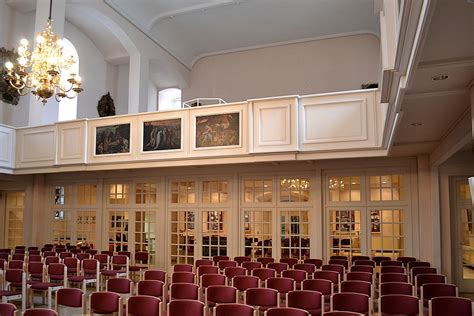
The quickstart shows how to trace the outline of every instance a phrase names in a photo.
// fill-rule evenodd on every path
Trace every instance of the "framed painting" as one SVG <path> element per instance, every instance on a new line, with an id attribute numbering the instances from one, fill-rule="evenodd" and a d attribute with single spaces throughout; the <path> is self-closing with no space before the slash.
<path id="1" fill-rule="evenodd" d="M 130 123 L 125 123 L 127 124 L 123 124 L 104 126 L 96 127 L 95 134 L 95 155 L 117 154 L 130 153 Z"/>
<path id="2" fill-rule="evenodd" d="M 176 119 L 160 120 L 143 122 L 143 129 L 142 146 L 143 152 L 147 152 L 169 150 L 177 150 L 181 149 L 181 124 L 182 126 L 181 117 Z"/>
<path id="3" fill-rule="evenodd" d="M 240 112 L 235 113 L 230 113 L 210 115 L 200 116 L 196 116 L 196 131 L 195 140 L 196 148 L 220 147 L 235 146 L 240 146 Z"/>

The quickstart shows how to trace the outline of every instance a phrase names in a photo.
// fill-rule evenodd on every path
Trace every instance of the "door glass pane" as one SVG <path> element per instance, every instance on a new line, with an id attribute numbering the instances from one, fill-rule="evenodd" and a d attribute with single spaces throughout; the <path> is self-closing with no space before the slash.
<path id="1" fill-rule="evenodd" d="M 306 178 L 280 178 L 280 202 L 308 202 L 309 200 L 310 180 Z"/>
<path id="2" fill-rule="evenodd" d="M 180 210 L 178 211 L 171 211 L 171 265 L 181 263 L 194 264 L 194 257 L 195 223 L 195 211 L 184 211 Z"/>
<path id="3" fill-rule="evenodd" d="M 57 210 L 53 210 L 53 242 L 55 243 L 64 245 L 71 242 L 71 233 L 72 229 L 71 216 L 71 211 L 67 210 L 59 209 L 55 209 Z"/>
<path id="4" fill-rule="evenodd" d="M 245 256 L 249 256 L 253 258 L 264 257 L 272 257 L 272 210 L 248 210 L 244 212 L 244 250 Z"/>
<path id="5" fill-rule="evenodd" d="M 7 234 L 7 245 L 9 248 L 13 248 L 24 243 L 23 234 L 24 229 L 23 227 L 24 205 L 24 192 L 7 192 L 6 197 L 6 209 L 8 221 L 7 226 L 8 229 Z"/>
<path id="6" fill-rule="evenodd" d="M 81 205 L 94 205 L 96 204 L 97 196 L 97 185 L 93 184 L 84 184 L 78 186 L 77 196 L 78 204 Z"/>
<path id="7" fill-rule="evenodd" d="M 373 210 L 370 212 L 371 242 L 371 256 L 386 256 L 391 257 L 393 261 L 400 256 L 404 256 L 404 237 L 403 228 L 404 224 L 403 219 L 403 210 Z"/>
<path id="8" fill-rule="evenodd" d="M 281 258 L 296 258 L 302 260 L 310 257 L 309 251 L 310 247 L 309 230 L 309 224 L 308 211 L 303 211 L 296 210 L 292 211 L 280 211 L 280 220 L 281 242 Z"/>
<path id="9" fill-rule="evenodd" d="M 88 245 L 92 246 L 96 248 L 95 240 L 96 232 L 96 211 L 77 211 L 76 217 L 77 235 L 77 241 L 84 245 Z"/>
<path id="10" fill-rule="evenodd" d="M 202 214 L 202 258 L 210 258 L 214 256 L 226 256 L 227 254 L 228 221 L 227 217 L 229 212 L 223 211 L 218 211 L 214 210 L 212 211 L 204 211 Z"/>
<path id="11" fill-rule="evenodd" d="M 129 215 L 128 211 L 109 211 L 108 225 L 109 245 L 109 251 L 128 251 L 129 231 Z"/>
<path id="12" fill-rule="evenodd" d="M 154 265 L 156 260 L 156 251 L 155 247 L 156 243 L 156 219 L 154 211 L 137 211 L 135 214 L 135 251 L 148 251 L 150 260 L 150 265 Z"/>
<path id="13" fill-rule="evenodd" d="M 471 208 L 461 208 L 461 222 L 462 232 L 462 252 L 463 274 L 463 279 L 474 279 L 474 239 L 473 216 L 473 212 Z"/>
<path id="14" fill-rule="evenodd" d="M 329 190 L 329 200 L 332 202 L 338 202 L 361 201 L 361 178 L 358 176 L 334 176 L 329 178 L 328 188 Z"/>
<path id="15" fill-rule="evenodd" d="M 330 242 L 329 246 L 330 250 L 330 255 L 344 255 L 350 258 L 354 255 L 361 255 L 361 242 L 360 238 L 361 234 L 361 210 L 329 210 L 329 222 Z"/>

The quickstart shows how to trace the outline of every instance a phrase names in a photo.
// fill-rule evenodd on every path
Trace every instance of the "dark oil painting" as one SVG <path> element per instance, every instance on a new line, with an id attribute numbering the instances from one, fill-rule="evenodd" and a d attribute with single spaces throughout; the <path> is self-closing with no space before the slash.
<path id="1" fill-rule="evenodd" d="M 172 150 L 181 149 L 181 119 L 179 118 L 177 119 L 161 120 L 145 122 L 143 124 L 143 152 L 166 150 Z"/>
<path id="2" fill-rule="evenodd" d="M 196 117 L 196 148 L 212 147 L 231 146 L 240 145 L 240 113 L 228 113 L 224 114 L 210 115 Z"/>
<path id="3" fill-rule="evenodd" d="M 127 124 L 123 124 L 106 126 L 96 127 L 96 136 L 95 154 L 98 155 L 110 154 L 129 153 L 130 151 L 130 125 L 128 122 Z"/>

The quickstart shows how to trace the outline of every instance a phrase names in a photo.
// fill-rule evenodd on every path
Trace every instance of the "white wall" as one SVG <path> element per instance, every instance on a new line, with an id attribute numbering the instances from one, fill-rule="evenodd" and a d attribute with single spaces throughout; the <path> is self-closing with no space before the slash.
<path id="1" fill-rule="evenodd" d="M 150 79 L 149 83 L 148 92 L 148 97 L 147 112 L 157 111 L 158 107 L 158 93 L 157 88 Z"/>
<path id="2" fill-rule="evenodd" d="M 117 82 L 116 97 L 114 101 L 115 106 L 117 115 L 128 114 L 128 93 L 129 81 L 128 83 L 129 77 L 129 63 L 123 64 L 117 66 Z"/>
<path id="3" fill-rule="evenodd" d="M 183 101 L 199 97 L 220 97 L 229 102 L 247 100 L 245 99 L 282 95 L 305 94 L 356 89 L 360 89 L 361 84 L 377 82 L 379 77 L 380 42 L 378 38 L 373 35 L 356 35 L 345 37 L 335 38 L 252 50 L 206 57 L 199 60 L 194 64 L 191 74 L 191 83 L 189 88 L 183 90 Z"/>

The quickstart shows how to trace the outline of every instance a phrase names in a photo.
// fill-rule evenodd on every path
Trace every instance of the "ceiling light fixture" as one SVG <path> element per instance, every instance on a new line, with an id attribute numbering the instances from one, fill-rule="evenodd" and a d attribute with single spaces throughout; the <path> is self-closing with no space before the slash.
<path id="1" fill-rule="evenodd" d="M 81 87 L 81 76 L 70 72 L 71 66 L 76 63 L 73 56 L 63 56 L 63 49 L 64 42 L 52 30 L 52 21 L 51 17 L 52 9 L 52 0 L 50 1 L 49 15 L 46 28 L 41 32 L 37 34 L 36 40 L 36 44 L 32 52 L 28 51 L 28 40 L 22 39 L 18 48 L 18 57 L 16 66 L 10 61 L 6 62 L 7 73 L 5 79 L 17 90 L 20 95 L 26 95 L 29 91 L 38 98 L 44 105 L 50 97 L 54 96 L 58 102 L 65 97 L 72 99 L 76 97 L 79 93 L 83 91 Z"/>
<path id="2" fill-rule="evenodd" d="M 433 76 L 432 79 L 434 81 L 441 81 L 445 80 L 449 78 L 449 76 L 444 74 L 440 74 L 440 75 Z"/>

